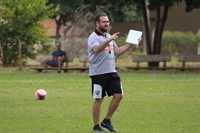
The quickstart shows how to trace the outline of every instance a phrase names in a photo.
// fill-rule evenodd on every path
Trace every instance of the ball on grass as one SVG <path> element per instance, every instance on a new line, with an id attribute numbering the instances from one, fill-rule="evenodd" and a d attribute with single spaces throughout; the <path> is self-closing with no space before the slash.
<path id="1" fill-rule="evenodd" d="M 42 89 L 40 89 L 36 91 L 35 94 L 37 100 L 45 100 L 47 95 L 46 91 Z"/>

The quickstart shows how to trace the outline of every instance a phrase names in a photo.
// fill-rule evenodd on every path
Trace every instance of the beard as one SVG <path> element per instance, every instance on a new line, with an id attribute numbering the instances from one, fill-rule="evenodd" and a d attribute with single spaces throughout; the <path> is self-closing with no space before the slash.
<path id="1" fill-rule="evenodd" d="M 108 30 L 108 28 L 107 27 L 103 28 L 104 27 L 99 27 L 99 30 L 103 32 L 107 32 Z"/>

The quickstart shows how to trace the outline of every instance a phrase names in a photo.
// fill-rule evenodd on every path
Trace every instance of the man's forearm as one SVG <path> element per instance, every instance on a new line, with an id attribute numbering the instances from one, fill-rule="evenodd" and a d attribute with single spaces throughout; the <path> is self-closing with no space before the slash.
<path id="1" fill-rule="evenodd" d="M 108 39 L 102 43 L 98 45 L 96 45 L 93 47 L 93 51 L 96 53 L 100 53 L 102 51 L 106 48 L 106 45 L 107 47 L 110 42 L 111 40 L 112 42 L 112 38 L 110 38 Z"/>
<path id="2" fill-rule="evenodd" d="M 114 51 L 116 56 L 119 56 L 123 54 L 130 49 L 133 45 L 131 44 L 126 44 L 120 47 L 115 49 Z"/>

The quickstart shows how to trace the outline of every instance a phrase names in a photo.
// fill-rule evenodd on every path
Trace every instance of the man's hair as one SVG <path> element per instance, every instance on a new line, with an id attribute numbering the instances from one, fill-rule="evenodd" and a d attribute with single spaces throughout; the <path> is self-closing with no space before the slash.
<path id="1" fill-rule="evenodd" d="M 100 17 L 104 16 L 108 16 L 107 15 L 103 13 L 100 13 L 96 15 L 94 19 L 94 23 L 96 27 L 96 21 L 100 22 Z"/>

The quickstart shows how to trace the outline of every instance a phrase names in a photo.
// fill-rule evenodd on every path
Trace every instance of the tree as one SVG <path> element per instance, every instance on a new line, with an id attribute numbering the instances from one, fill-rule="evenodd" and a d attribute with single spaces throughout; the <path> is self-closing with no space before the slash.
<path id="1" fill-rule="evenodd" d="M 59 32 L 62 25 L 66 26 L 66 22 L 70 21 L 73 22 L 74 20 L 75 14 L 83 5 L 83 0 L 48 0 L 48 4 L 50 4 L 59 5 L 60 9 L 53 17 L 55 19 L 56 25 L 56 34 L 55 36 L 57 40 L 60 36 L 60 34 Z M 113 7 L 111 3 L 105 6 L 107 7 L 101 10 L 103 10 L 107 13 L 113 15 L 110 15 L 114 21 L 124 21 L 128 22 L 133 21 L 141 21 L 141 17 L 138 16 L 141 16 L 138 11 L 138 8 L 140 8 L 136 5 L 132 5 L 121 8 L 117 8 Z M 71 25 L 68 25 L 68 31 L 71 27 Z M 92 1 L 94 5 L 96 4 L 96 1 Z M 90 11 L 94 10 L 90 7 L 89 8 L 91 9 Z"/>
<path id="2" fill-rule="evenodd" d="M 141 1 L 135 0 L 135 2 L 139 2 L 138 3 L 142 8 L 143 19 L 145 28 L 145 32 L 147 49 L 147 54 L 160 54 L 161 52 L 161 47 L 162 45 L 161 40 L 162 42 L 162 36 L 165 24 L 167 20 L 168 10 L 171 9 L 174 4 L 178 4 L 183 1 L 181 0 L 150 0 L 148 1 L 149 3 L 148 7 L 146 5 L 145 0 L 139 0 Z M 155 26 L 154 37 L 152 41 L 151 40 L 151 36 L 148 23 L 149 23 L 149 20 L 147 16 L 147 12 L 148 8 L 150 11 L 155 11 L 156 13 L 156 22 Z M 200 8 L 200 5 L 199 5 L 200 1 L 194 0 L 185 0 L 186 4 L 186 12 L 192 11 L 195 8 Z M 149 63 L 149 66 L 153 66 L 158 67 L 159 63 L 157 62 L 153 63 Z M 194 6 L 190 5 L 192 3 L 198 5 L 198 6 Z M 188 1 L 190 2 L 187 2 Z M 152 42 L 152 45 L 151 43 Z"/>
<path id="3" fill-rule="evenodd" d="M 84 3 L 87 4 L 91 3 L 92 7 L 96 8 L 96 7 L 104 5 L 112 4 L 115 8 L 119 8 L 128 5 L 138 4 L 141 8 L 142 16 L 143 16 L 144 30 L 145 31 L 144 33 L 147 50 L 147 54 L 159 54 L 161 53 L 161 49 L 162 43 L 161 45 L 162 35 L 167 18 L 168 10 L 171 9 L 174 4 L 178 4 L 183 1 L 181 0 L 136 0 L 112 0 L 108 1 L 104 0 L 100 1 L 84 0 Z M 154 11 L 156 11 L 156 22 L 154 36 L 153 40 L 151 41 L 150 25 L 148 24 L 150 23 L 148 17 L 147 10 Z M 200 8 L 200 1 L 198 0 L 185 0 L 186 6 L 186 12 L 190 12 L 191 11 L 195 8 Z M 158 62 L 154 63 L 149 63 L 149 66 L 153 66 L 158 67 L 159 63 Z M 148 6 L 147 4 L 148 1 Z"/>
<path id="4" fill-rule="evenodd" d="M 200 1 L 198 0 L 185 0 L 186 6 L 186 12 L 192 12 L 192 10 L 196 8 L 196 9 L 200 8 Z"/>
<path id="5" fill-rule="evenodd" d="M 121 3 L 121 1 L 116 2 L 114 1 L 104 1 L 106 0 L 101 1 L 83 0 L 85 5 L 90 5 L 89 7 L 89 11 L 94 11 L 100 8 L 101 8 L 101 10 L 107 14 L 111 20 L 111 21 L 116 22 L 131 22 L 142 21 L 141 13 L 140 10 L 141 10 L 139 6 L 136 4 L 128 4 L 130 3 L 125 4 Z"/>
<path id="6" fill-rule="evenodd" d="M 93 20 L 94 16 L 97 12 L 105 12 L 108 14 L 112 14 L 109 16 L 112 16 L 112 20 L 110 21 L 126 21 L 128 22 L 133 21 L 137 21 L 141 20 L 141 17 L 136 17 L 137 12 L 134 11 L 138 8 L 138 7 L 134 5 L 134 6 L 119 8 L 121 9 L 115 8 L 110 4 L 111 5 L 108 5 L 100 7 L 99 8 L 92 11 L 91 12 L 92 8 L 90 5 L 82 5 L 76 9 L 74 15 L 73 13 L 73 18 L 72 23 L 70 26 L 70 31 L 68 28 L 67 34 L 68 36 L 66 40 L 65 39 L 64 41 L 65 37 L 61 39 L 63 39 L 62 48 L 65 49 L 66 53 L 72 56 L 85 56 L 83 55 L 87 54 L 87 46 L 85 45 L 87 42 L 87 38 L 90 33 L 95 29 Z M 132 16 L 134 17 L 129 17 Z"/>
<path id="7" fill-rule="evenodd" d="M 54 14 L 53 18 L 55 19 L 56 25 L 56 34 L 55 36 L 57 40 L 60 36 L 60 33 L 59 32 L 62 25 L 66 26 L 66 22 L 71 21 L 73 21 L 75 12 L 77 8 L 81 6 L 83 4 L 82 0 L 48 0 L 47 6 L 49 4 L 54 4 L 54 6 L 59 6 L 60 8 L 60 10 L 55 13 L 57 14 Z M 72 25 L 69 25 L 67 30 L 69 30 L 71 26 Z"/>
<path id="8" fill-rule="evenodd" d="M 48 41 L 48 37 L 46 34 L 46 30 L 42 24 L 41 21 L 48 18 L 54 14 L 59 9 L 57 8 L 52 8 L 52 5 L 46 6 L 46 0 L 14 0 L 16 1 L 10 0 L 1 0 L 0 11 L 0 17 L 2 20 L 0 24 L 0 38 L 3 49 L 5 55 L 3 61 L 3 63 L 8 65 L 12 65 L 13 62 L 19 61 L 20 66 L 22 66 L 22 58 L 34 57 L 34 50 L 33 46 L 36 44 L 41 44 L 44 48 L 48 47 L 43 44 Z"/>

